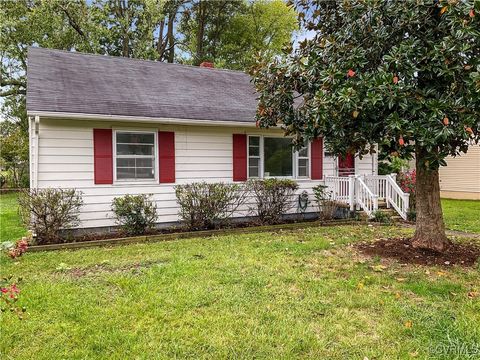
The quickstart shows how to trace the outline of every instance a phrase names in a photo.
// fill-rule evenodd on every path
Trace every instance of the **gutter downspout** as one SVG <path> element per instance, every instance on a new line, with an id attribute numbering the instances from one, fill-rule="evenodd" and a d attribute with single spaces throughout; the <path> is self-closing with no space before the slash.
<path id="1" fill-rule="evenodd" d="M 39 150 L 39 128 L 40 118 L 37 114 L 37 116 L 35 116 L 34 124 L 34 128 L 33 129 L 35 142 L 34 143 L 34 153 L 33 180 L 32 184 L 34 189 L 38 189 L 38 172 Z"/>

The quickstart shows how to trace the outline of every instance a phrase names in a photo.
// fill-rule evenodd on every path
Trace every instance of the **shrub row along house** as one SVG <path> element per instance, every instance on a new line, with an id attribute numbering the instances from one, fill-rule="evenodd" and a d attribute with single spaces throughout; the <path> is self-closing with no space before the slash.
<path id="1" fill-rule="evenodd" d="M 377 158 L 375 154 L 362 157 L 350 157 L 341 161 L 333 154 L 325 153 L 322 138 L 295 152 L 279 129 L 258 129 L 255 122 L 256 96 L 249 77 L 245 73 L 202 66 L 198 67 L 34 48 L 30 48 L 28 54 L 28 73 L 27 106 L 30 128 L 30 154 L 31 188 L 74 188 L 82 192 L 84 204 L 81 209 L 80 228 L 107 229 L 115 224 L 111 211 L 112 199 L 127 194 L 151 194 L 157 205 L 158 219 L 163 225 L 178 222 L 178 206 L 175 195 L 175 185 L 200 181 L 215 182 L 243 182 L 250 178 L 264 178 L 275 177 L 295 179 L 299 185 L 298 194 L 305 190 L 310 194 L 314 185 L 323 184 L 326 176 L 344 176 L 354 174 L 377 175 Z M 306 211 L 314 211 L 313 203 Z M 246 215 L 239 210 L 237 216 Z"/>

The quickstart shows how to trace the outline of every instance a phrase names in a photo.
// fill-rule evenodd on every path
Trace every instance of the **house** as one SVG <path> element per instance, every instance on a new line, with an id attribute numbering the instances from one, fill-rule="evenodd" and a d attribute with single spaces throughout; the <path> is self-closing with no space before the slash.
<path id="1" fill-rule="evenodd" d="M 129 194 L 152 194 L 157 204 L 160 224 L 171 224 L 178 221 L 178 210 L 174 189 L 174 185 L 201 181 L 216 182 L 242 182 L 254 177 L 289 177 L 299 182 L 299 193 L 305 190 L 310 194 L 313 186 L 324 183 L 329 175 L 338 186 L 336 191 L 340 198 L 340 187 L 348 177 L 338 180 L 338 175 L 358 174 L 377 175 L 377 158 L 376 154 L 339 161 L 336 156 L 324 152 L 323 139 L 316 140 L 300 151 L 294 152 L 280 129 L 258 129 L 255 124 L 256 96 L 248 75 L 243 72 L 132 59 L 35 48 L 29 48 L 28 55 L 27 111 L 30 128 L 30 167 L 32 188 L 75 188 L 83 193 L 84 204 L 80 216 L 82 228 L 105 229 L 115 225 L 110 208 L 113 197 Z M 312 204 L 307 211 L 316 211 Z M 349 197 L 347 188 L 343 195 Z"/>
<path id="2" fill-rule="evenodd" d="M 472 144 L 469 148 L 467 153 L 456 157 L 448 157 L 446 160 L 448 165 L 440 168 L 440 184 L 441 196 L 445 198 L 480 200 L 480 146 Z"/>

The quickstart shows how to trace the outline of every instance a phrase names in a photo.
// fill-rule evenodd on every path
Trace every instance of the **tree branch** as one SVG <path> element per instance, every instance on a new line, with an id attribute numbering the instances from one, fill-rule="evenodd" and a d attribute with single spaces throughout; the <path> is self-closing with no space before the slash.
<path id="1" fill-rule="evenodd" d="M 24 89 L 12 88 L 12 89 L 2 92 L 0 92 L 0 97 L 4 97 L 12 95 L 26 95 L 26 90 Z"/>
<path id="2" fill-rule="evenodd" d="M 6 80 L 2 79 L 0 83 L 0 86 L 15 86 L 26 87 L 26 85 L 23 81 L 15 79 Z"/>
<path id="3" fill-rule="evenodd" d="M 85 38 L 85 34 L 80 27 L 73 17 L 70 14 L 66 8 L 62 6 L 60 6 L 61 10 L 63 11 L 67 18 L 70 25 L 81 37 Z"/>

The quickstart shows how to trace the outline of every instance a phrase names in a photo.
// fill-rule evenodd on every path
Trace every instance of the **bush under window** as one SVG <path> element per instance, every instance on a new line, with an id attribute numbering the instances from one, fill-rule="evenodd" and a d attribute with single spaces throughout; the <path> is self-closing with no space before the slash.
<path id="1" fill-rule="evenodd" d="M 190 230 L 211 229 L 221 225 L 225 225 L 230 220 L 234 213 L 245 201 L 245 193 L 243 187 L 238 184 L 214 183 L 199 182 L 183 185 L 178 185 L 175 187 L 177 202 L 179 205 L 179 215 L 181 219 L 187 226 Z"/>
<path id="2" fill-rule="evenodd" d="M 332 198 L 332 192 L 328 190 L 328 187 L 324 185 L 318 185 L 313 188 L 314 197 L 318 207 L 318 212 L 320 220 L 330 220 L 334 218 L 337 211 L 338 206 L 336 202 Z"/>
<path id="3" fill-rule="evenodd" d="M 140 195 L 126 195 L 121 197 L 117 197 L 113 199 L 111 207 L 117 222 L 125 233 L 129 235 L 142 235 L 153 229 L 155 225 L 157 217 L 157 208 L 155 203 L 151 199 L 151 195 L 142 194 Z"/>
<path id="4" fill-rule="evenodd" d="M 54 243 L 61 240 L 61 231 L 67 229 L 74 227 L 79 224 L 79 210 L 83 204 L 82 193 L 73 189 L 58 189 L 48 188 L 46 189 L 35 189 L 22 191 L 19 196 L 19 211 L 25 226 L 31 228 L 36 237 L 36 243 L 41 244 Z"/>
<path id="5" fill-rule="evenodd" d="M 263 224 L 273 224 L 281 222 L 283 214 L 287 213 L 295 204 L 293 197 L 294 193 L 298 189 L 298 185 L 295 181 L 287 179 L 281 179 L 272 178 L 268 179 L 252 179 L 247 182 L 247 186 L 252 195 L 254 203 L 249 207 L 253 215 L 258 217 L 259 221 Z"/>

